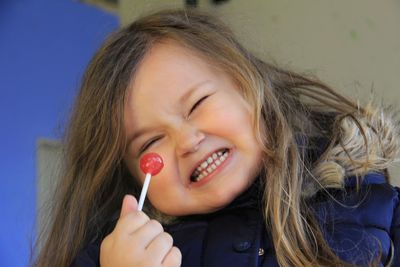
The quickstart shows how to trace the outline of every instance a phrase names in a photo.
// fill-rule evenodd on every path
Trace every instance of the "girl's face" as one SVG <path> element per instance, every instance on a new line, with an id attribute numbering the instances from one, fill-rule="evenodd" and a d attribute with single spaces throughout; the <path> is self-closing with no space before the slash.
<path id="1" fill-rule="evenodd" d="M 210 212 L 215 211 L 227 205 L 253 182 L 258 173 L 261 159 L 261 149 L 257 142 L 253 131 L 251 106 L 244 100 L 235 84 L 225 73 L 217 70 L 198 57 L 192 52 L 172 42 L 155 45 L 147 54 L 141 64 L 129 88 L 127 103 L 125 109 L 125 128 L 128 140 L 128 146 L 124 159 L 133 176 L 139 178 L 142 184 L 145 175 L 139 169 L 139 159 L 145 152 L 156 152 L 164 159 L 164 167 L 160 173 L 152 178 L 147 196 L 154 207 L 164 213 L 175 216 Z"/>

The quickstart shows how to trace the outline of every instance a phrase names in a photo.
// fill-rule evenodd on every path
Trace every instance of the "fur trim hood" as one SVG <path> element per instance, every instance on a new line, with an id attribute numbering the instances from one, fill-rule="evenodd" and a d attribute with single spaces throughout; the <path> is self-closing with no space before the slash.
<path id="1" fill-rule="evenodd" d="M 311 171 L 311 176 L 308 180 L 303 193 L 306 196 L 313 196 L 320 188 L 343 188 L 345 177 L 356 176 L 362 180 L 362 176 L 372 171 L 383 172 L 392 164 L 399 161 L 397 157 L 400 147 L 400 135 L 399 124 L 394 118 L 394 112 L 389 109 L 375 108 L 370 104 L 356 114 L 341 116 L 339 114 L 334 127 L 334 139 L 316 163 Z"/>

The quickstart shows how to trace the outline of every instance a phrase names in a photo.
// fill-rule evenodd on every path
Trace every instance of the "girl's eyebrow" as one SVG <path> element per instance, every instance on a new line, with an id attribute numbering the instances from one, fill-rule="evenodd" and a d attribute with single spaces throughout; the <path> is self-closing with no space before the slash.
<path id="1" fill-rule="evenodd" d="M 210 80 L 204 80 L 206 81 L 202 81 L 190 87 L 189 88 L 179 99 L 179 104 L 181 105 L 188 100 L 195 91 L 200 87 L 211 82 Z M 154 131 L 157 127 L 145 127 L 141 129 L 139 129 L 133 133 L 133 135 L 129 138 L 128 139 L 128 144 L 132 142 L 136 139 L 148 132 Z"/>

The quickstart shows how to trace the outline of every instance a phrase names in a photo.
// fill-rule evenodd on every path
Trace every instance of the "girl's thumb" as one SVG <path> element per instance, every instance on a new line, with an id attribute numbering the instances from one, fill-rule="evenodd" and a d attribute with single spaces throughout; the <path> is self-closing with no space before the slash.
<path id="1" fill-rule="evenodd" d="M 123 201 L 121 209 L 120 218 L 130 213 L 138 211 L 137 210 L 137 201 L 134 196 L 130 195 L 125 195 Z"/>

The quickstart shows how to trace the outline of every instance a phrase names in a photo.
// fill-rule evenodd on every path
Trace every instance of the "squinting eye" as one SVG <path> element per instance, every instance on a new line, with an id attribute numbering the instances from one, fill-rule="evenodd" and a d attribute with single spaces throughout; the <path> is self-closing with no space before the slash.
<path id="1" fill-rule="evenodd" d="M 205 96 L 203 97 L 194 104 L 189 113 L 189 116 L 203 101 L 204 100 L 210 95 Z"/>
<path id="2" fill-rule="evenodd" d="M 142 146 L 139 151 L 139 154 L 143 153 L 145 151 L 153 144 L 157 141 L 163 137 L 159 136 L 157 137 L 156 137 L 152 139 L 151 139 Z"/>

